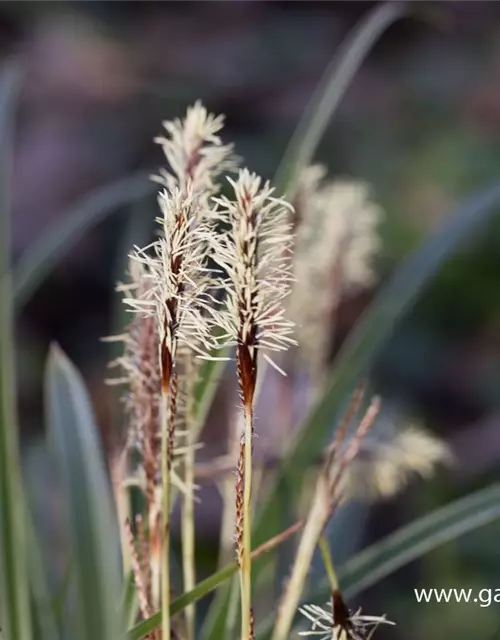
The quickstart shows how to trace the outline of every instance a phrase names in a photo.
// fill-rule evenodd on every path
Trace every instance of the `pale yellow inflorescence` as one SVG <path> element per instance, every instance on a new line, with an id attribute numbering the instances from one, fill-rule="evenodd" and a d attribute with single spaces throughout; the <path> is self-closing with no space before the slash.
<path id="1" fill-rule="evenodd" d="M 322 370 L 331 337 L 332 316 L 343 294 L 372 285 L 376 278 L 372 260 L 381 245 L 376 229 L 382 218 L 382 210 L 370 198 L 368 186 L 364 182 L 353 180 L 325 180 L 326 169 L 318 164 L 308 168 L 302 173 L 296 199 L 296 238 L 294 250 L 294 273 L 296 281 L 290 300 L 290 313 L 297 326 L 297 336 L 303 356 L 314 373 Z"/>
<path id="2" fill-rule="evenodd" d="M 189 182 L 194 193 L 199 196 L 203 195 L 206 199 L 218 191 L 217 177 L 226 171 L 234 171 L 236 160 L 233 154 L 233 145 L 223 145 L 218 134 L 224 126 L 224 116 L 210 114 L 199 101 L 193 106 L 188 108 L 186 116 L 183 120 L 177 119 L 162 123 L 168 135 L 155 137 L 155 142 L 161 144 L 166 158 L 170 166 L 170 172 L 162 169 L 154 179 L 164 185 L 169 191 L 177 187 L 183 190 Z"/>
<path id="3" fill-rule="evenodd" d="M 131 255 L 132 259 L 144 265 L 147 270 L 145 276 L 152 284 L 143 298 L 129 298 L 124 301 L 133 309 L 154 315 L 158 318 L 160 341 L 165 341 L 174 360 L 178 342 L 188 346 L 197 352 L 203 347 L 208 350 L 211 346 L 209 317 L 203 312 L 207 305 L 207 291 L 210 283 L 205 276 L 206 270 L 207 248 L 203 221 L 199 222 L 197 212 L 199 204 L 190 186 L 183 191 L 175 187 L 171 193 L 165 190 L 160 193 L 158 200 L 163 216 L 157 219 L 162 228 L 161 237 L 151 245 L 142 249 L 137 247 Z"/>
<path id="4" fill-rule="evenodd" d="M 216 206 L 211 215 L 213 222 L 226 226 L 230 230 L 224 234 L 209 233 L 208 240 L 213 258 L 226 275 L 219 280 L 225 294 L 225 307 L 218 316 L 217 322 L 222 329 L 221 341 L 229 345 L 237 345 L 239 341 L 250 341 L 252 346 L 263 351 L 265 359 L 270 360 L 265 351 L 283 351 L 295 343 L 292 334 L 294 325 L 286 316 L 284 301 L 290 293 L 290 284 L 292 280 L 290 255 L 292 240 L 290 219 L 291 204 L 273 196 L 273 189 L 258 176 L 245 169 L 240 171 L 237 180 L 228 179 L 234 193 L 234 199 L 223 197 L 214 198 Z M 250 335 L 253 327 L 256 335 Z"/>
<path id="5" fill-rule="evenodd" d="M 452 465 L 453 457 L 447 444 L 420 427 L 410 426 L 386 437 L 374 435 L 366 438 L 362 443 L 359 454 L 345 476 L 345 487 L 347 496 L 356 499 L 365 499 L 389 498 L 401 491 L 415 475 L 428 480 L 434 473 L 438 465 Z"/>

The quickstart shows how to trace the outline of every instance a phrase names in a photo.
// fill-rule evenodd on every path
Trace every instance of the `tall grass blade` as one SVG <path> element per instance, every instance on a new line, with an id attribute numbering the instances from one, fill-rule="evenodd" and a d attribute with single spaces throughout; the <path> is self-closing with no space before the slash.
<path id="1" fill-rule="evenodd" d="M 88 395 L 80 375 L 70 361 L 57 346 L 52 346 L 48 360 L 45 383 L 48 426 L 57 460 L 69 524 L 72 553 L 72 571 L 77 590 L 78 608 L 71 631 L 71 637 L 80 640 L 116 640 L 122 636 L 120 601 L 122 586 L 120 582 L 120 561 L 117 543 L 119 537 L 115 519 L 113 501 Z"/>
<path id="2" fill-rule="evenodd" d="M 286 193 L 289 198 L 293 196 L 294 186 L 301 171 L 310 163 L 332 117 L 354 77 L 370 51 L 389 26 L 406 14 L 408 10 L 408 2 L 388 2 L 377 6 L 359 22 L 342 43 L 324 74 L 286 150 L 274 180 L 274 184 L 279 194 Z"/>
<path id="3" fill-rule="evenodd" d="M 148 174 L 141 172 L 122 179 L 97 189 L 84 198 L 74 209 L 61 216 L 61 220 L 48 229 L 20 259 L 14 270 L 14 286 L 15 304 L 17 309 L 25 304 L 59 261 L 86 232 L 119 208 L 132 202 L 142 199 L 154 191 L 156 187 L 148 178 Z"/>
<path id="4" fill-rule="evenodd" d="M 32 637 L 26 550 L 25 504 L 20 467 L 17 421 L 15 405 L 14 340 L 13 329 L 12 280 L 10 272 L 10 217 L 11 139 L 14 128 L 13 114 L 21 78 L 19 70 L 12 64 L 3 68 L 0 77 L 0 288 L 0 506 L 0 625 L 4 636 L 9 639 L 28 640 Z"/>
<path id="5" fill-rule="evenodd" d="M 47 580 L 46 569 L 39 541 L 37 538 L 35 527 L 29 514 L 26 517 L 26 523 L 28 543 L 28 554 L 27 561 L 29 569 L 30 587 L 34 607 L 34 615 L 37 625 L 38 633 L 36 637 L 42 640 L 59 640 L 59 632 L 56 617 L 56 611 Z"/>
<path id="6" fill-rule="evenodd" d="M 408 564 L 442 545 L 492 522 L 500 517 L 500 484 L 497 483 L 451 503 L 406 525 L 387 537 L 363 550 L 339 569 L 339 578 L 345 597 L 351 598 Z M 312 603 L 321 603 L 328 600 L 330 588 L 327 580 L 323 580 L 321 584 L 304 594 L 303 602 Z M 274 616 L 270 616 L 257 629 L 257 640 L 264 640 L 270 636 L 274 621 Z"/>

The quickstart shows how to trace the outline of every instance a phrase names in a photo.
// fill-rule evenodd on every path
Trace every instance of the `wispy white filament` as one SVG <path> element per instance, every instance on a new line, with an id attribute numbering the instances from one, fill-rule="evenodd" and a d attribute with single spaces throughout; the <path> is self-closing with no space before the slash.
<path id="1" fill-rule="evenodd" d="M 245 169 L 240 171 L 237 180 L 228 179 L 234 194 L 233 198 L 222 197 L 214 198 L 216 205 L 211 218 L 228 230 L 224 234 L 209 233 L 208 239 L 213 258 L 227 277 L 219 279 L 225 291 L 225 311 L 219 315 L 217 321 L 223 331 L 221 340 L 232 346 L 246 342 L 253 348 L 269 351 L 284 351 L 295 341 L 292 337 L 293 324 L 286 316 L 284 301 L 289 294 L 292 277 L 290 255 L 292 244 L 291 226 L 289 221 L 291 206 L 285 201 L 273 196 L 273 189 L 258 176 Z"/>
<path id="2" fill-rule="evenodd" d="M 385 616 L 376 616 L 362 615 L 361 608 L 351 614 L 349 620 L 350 626 L 350 630 L 348 631 L 337 624 L 333 618 L 331 602 L 327 604 L 328 610 L 317 605 L 307 604 L 299 608 L 300 613 L 306 617 L 312 624 L 311 630 L 298 632 L 300 636 L 313 636 L 318 637 L 318 640 L 369 640 L 379 625 L 383 624 L 394 625 L 395 623 L 386 619 Z"/>

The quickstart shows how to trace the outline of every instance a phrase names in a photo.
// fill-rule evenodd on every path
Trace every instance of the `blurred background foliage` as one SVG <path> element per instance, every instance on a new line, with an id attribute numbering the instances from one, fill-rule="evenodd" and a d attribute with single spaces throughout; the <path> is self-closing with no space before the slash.
<path id="1" fill-rule="evenodd" d="M 3 57 L 17 56 L 26 72 L 18 110 L 12 183 L 14 260 L 93 189 L 136 171 L 153 171 L 163 160 L 152 141 L 164 120 L 184 113 L 186 105 L 199 98 L 214 112 L 227 114 L 226 139 L 233 140 L 250 168 L 272 177 L 291 133 L 339 42 L 373 2 L 5 2 L 0 4 L 0 45 Z M 378 264 L 382 284 L 404 257 L 443 222 L 459 198 L 500 178 L 500 4 L 492 2 L 417 2 L 414 7 L 428 19 L 399 21 L 378 43 L 347 92 L 316 156 L 333 175 L 359 177 L 369 182 L 387 214 L 382 233 L 384 249 Z M 375 366 L 374 382 L 385 397 L 421 418 L 449 442 L 458 460 L 455 468 L 426 485 L 414 483 L 401 498 L 345 525 L 359 528 L 359 544 L 373 540 L 415 516 L 497 478 L 500 444 L 500 218 L 495 218 L 486 233 L 474 239 L 443 268 L 399 326 Z M 42 428 L 42 368 L 50 341 L 57 340 L 86 376 L 107 450 L 113 450 L 119 417 L 115 393 L 104 385 L 110 348 L 98 341 L 116 326 L 118 313 L 112 285 L 121 276 L 128 247 L 151 233 L 155 204 L 152 196 L 122 208 L 86 234 L 58 266 L 17 317 L 18 367 L 22 440 L 26 474 L 32 481 L 37 514 L 53 547 L 59 549 L 57 492 L 36 442 Z M 386 637 L 414 640 L 451 636 L 457 639 L 492 639 L 499 626 L 496 606 L 415 604 L 413 586 L 499 588 L 500 561 L 497 550 L 500 527 L 497 523 L 438 550 L 364 594 L 372 610 L 389 612 L 399 627 L 384 632 Z M 376 292 L 366 291 L 341 303 L 335 350 Z M 214 564 L 217 523 L 203 512 L 200 545 L 207 568 Z M 214 418 L 206 431 L 207 450 L 217 449 L 217 424 Z"/>

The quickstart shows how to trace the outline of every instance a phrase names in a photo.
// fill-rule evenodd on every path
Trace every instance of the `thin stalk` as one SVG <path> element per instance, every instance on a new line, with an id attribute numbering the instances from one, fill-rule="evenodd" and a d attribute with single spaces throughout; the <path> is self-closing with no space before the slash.
<path id="1" fill-rule="evenodd" d="M 112 486 L 113 486 L 120 538 L 121 542 L 122 560 L 123 575 L 127 575 L 131 568 L 131 559 L 130 548 L 128 542 L 128 538 L 126 522 L 131 519 L 131 509 L 129 488 L 123 485 L 123 468 L 125 464 L 124 454 L 121 454 L 118 459 L 113 461 L 111 467 Z"/>
<path id="2" fill-rule="evenodd" d="M 193 358 L 189 358 L 188 369 L 186 376 L 188 383 L 186 417 L 186 453 L 184 459 L 184 481 L 186 487 L 182 504 L 181 523 L 183 570 L 184 588 L 185 592 L 189 592 L 195 587 L 196 581 L 195 552 L 195 493 L 194 489 L 195 481 L 195 442 L 197 430 L 196 426 L 196 405 L 194 391 L 194 385 L 196 381 L 196 370 Z M 194 640 L 196 613 L 194 602 L 186 608 L 185 616 L 186 620 L 186 640 Z"/>
<path id="3" fill-rule="evenodd" d="M 288 581 L 282 602 L 279 608 L 276 622 L 272 636 L 272 640 L 287 640 L 296 611 L 311 564 L 314 552 L 328 516 L 325 517 L 325 501 L 324 496 L 316 496 L 310 512 L 300 541 L 291 575 Z"/>
<path id="4" fill-rule="evenodd" d="M 168 389 L 164 388 L 162 394 L 162 405 L 161 409 L 162 417 L 161 442 L 162 497 L 162 534 L 161 557 L 161 599 L 162 621 L 162 638 L 166 640 L 170 640 L 171 634 L 170 605 L 170 475 L 168 455 L 169 429 L 168 421 L 169 403 L 169 396 Z"/>
<path id="5" fill-rule="evenodd" d="M 327 539 L 323 533 L 319 540 L 319 548 L 322 556 L 323 562 L 331 588 L 332 592 L 333 592 L 339 589 L 339 585 L 337 576 L 334 568 L 333 561 Z"/>
<path id="6" fill-rule="evenodd" d="M 244 488 L 243 511 L 243 551 L 242 574 L 242 640 L 248 639 L 252 638 L 252 619 L 251 596 L 251 524 L 252 526 L 251 513 L 252 467 L 252 452 L 253 424 L 251 411 L 245 410 L 244 456 Z"/>
<path id="7" fill-rule="evenodd" d="M 234 480 L 230 475 L 226 475 L 222 480 L 220 489 L 222 497 L 223 507 L 221 522 L 220 545 L 218 566 L 220 570 L 229 563 L 233 559 L 234 549 L 232 544 L 234 528 L 234 524 L 236 520 L 236 510 L 234 484 Z M 229 427 L 228 448 L 228 469 L 233 470 L 237 464 L 239 448 L 239 441 L 237 434 L 239 431 L 239 422 L 241 419 L 241 412 L 239 412 L 236 420 L 238 424 L 234 424 L 232 420 Z"/>
<path id="8" fill-rule="evenodd" d="M 171 614 L 175 614 L 180 612 L 194 600 L 198 600 L 215 590 L 227 580 L 238 573 L 238 562 L 233 562 L 228 565 L 197 584 L 194 590 L 175 599 L 172 603 L 171 610 Z M 300 520 L 275 536 L 266 541 L 254 550 L 251 555 L 252 562 L 256 560 L 265 554 L 272 551 L 302 528 L 304 522 Z M 161 625 L 161 611 L 159 611 L 148 620 L 141 622 L 128 632 L 130 640 L 138 640 L 145 637 Z"/>

